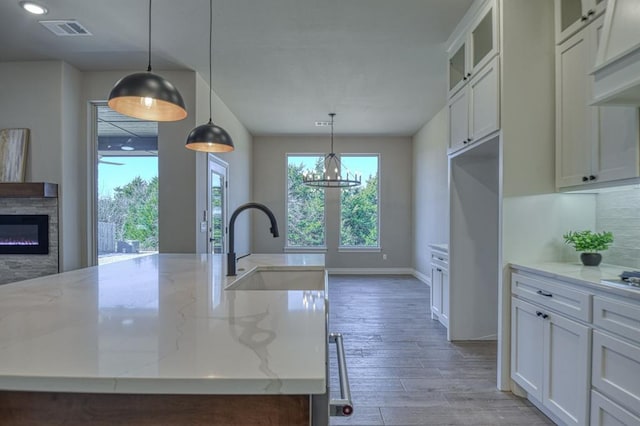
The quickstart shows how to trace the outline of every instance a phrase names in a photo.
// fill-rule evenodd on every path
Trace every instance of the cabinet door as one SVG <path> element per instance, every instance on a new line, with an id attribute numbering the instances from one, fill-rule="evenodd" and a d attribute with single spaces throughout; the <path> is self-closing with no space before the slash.
<path id="1" fill-rule="evenodd" d="M 595 391 L 591 391 L 591 407 L 590 426 L 640 426 L 640 417 L 628 411 L 608 398 Z"/>
<path id="2" fill-rule="evenodd" d="M 590 329 L 587 327 L 560 315 L 547 312 L 543 312 L 544 324 L 544 372 L 542 401 L 545 406 L 567 424 L 583 425 L 587 423 L 590 372 L 589 365 Z"/>
<path id="3" fill-rule="evenodd" d="M 593 353 L 592 386 L 602 393 L 623 406 L 640 414 L 640 346 L 628 342 L 607 333 L 595 330 L 593 338 Z"/>
<path id="4" fill-rule="evenodd" d="M 590 23 L 594 19 L 603 13 L 606 5 L 606 0 L 555 0 L 555 25 L 556 43 L 560 43 Z"/>
<path id="5" fill-rule="evenodd" d="M 587 103 L 588 90 L 590 86 L 586 70 L 586 66 L 589 56 L 588 42 L 585 30 L 577 34 L 556 48 L 556 184 L 559 188 L 578 185 L 588 182 L 591 174 L 591 161 L 593 142 L 591 130 L 589 126 L 591 110 Z"/>
<path id="6" fill-rule="evenodd" d="M 497 39 L 498 35 L 497 14 L 497 4 L 491 0 L 486 7 L 479 13 L 478 17 L 472 25 L 469 40 L 470 45 L 469 52 L 469 71 L 466 77 L 473 78 L 498 52 L 498 44 Z"/>
<path id="7" fill-rule="evenodd" d="M 432 265 L 431 268 L 431 319 L 439 319 L 441 315 L 442 299 L 442 273 L 440 268 L 436 266 Z"/>
<path id="8" fill-rule="evenodd" d="M 449 58 L 449 97 L 455 93 L 465 84 L 468 77 L 466 77 L 467 70 L 466 69 L 466 43 L 463 42 L 459 47 L 455 48 L 453 53 Z"/>
<path id="9" fill-rule="evenodd" d="M 613 106 L 591 107 L 592 113 L 592 128 L 597 142 L 592 162 L 593 174 L 596 178 L 595 182 L 604 182 L 636 177 L 640 175 L 638 129 L 638 111 L 637 107 Z M 601 16 L 588 27 L 590 42 L 590 55 L 588 69 L 592 69 L 595 65 L 596 55 L 605 19 Z M 589 97 L 593 96 L 593 88 L 590 86 Z"/>
<path id="10" fill-rule="evenodd" d="M 469 122 L 468 101 L 468 91 L 466 86 L 450 99 L 449 104 L 449 120 L 450 136 L 449 147 L 451 150 L 455 150 L 465 146 L 468 142 L 468 126 Z"/>
<path id="11" fill-rule="evenodd" d="M 473 142 L 485 136 L 499 128 L 499 58 L 495 57 L 479 74 L 475 75 L 469 83 L 469 100 L 470 104 L 469 113 L 469 142 Z"/>
<path id="12" fill-rule="evenodd" d="M 537 314 L 537 309 L 532 305 L 519 299 L 512 298 L 511 327 L 511 378 L 536 399 L 542 400 L 543 360 L 543 322 Z"/>
<path id="13" fill-rule="evenodd" d="M 442 279 L 441 281 L 442 295 L 441 314 L 440 318 L 440 322 L 447 328 L 449 324 L 449 302 L 450 298 L 449 283 L 449 275 L 447 270 L 442 269 L 441 275 Z"/>

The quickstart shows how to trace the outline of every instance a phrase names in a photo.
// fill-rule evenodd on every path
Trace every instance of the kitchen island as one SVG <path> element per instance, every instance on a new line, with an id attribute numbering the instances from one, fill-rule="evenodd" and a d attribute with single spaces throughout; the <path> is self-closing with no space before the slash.
<path id="1" fill-rule="evenodd" d="M 326 394 L 327 315 L 324 290 L 286 291 L 224 289 L 255 269 L 324 270 L 324 256 L 300 254 L 252 255 L 238 262 L 238 277 L 225 277 L 223 255 L 160 254 L 0 286 L 0 414 L 3 424 L 297 424 L 310 424 L 311 396 Z"/>

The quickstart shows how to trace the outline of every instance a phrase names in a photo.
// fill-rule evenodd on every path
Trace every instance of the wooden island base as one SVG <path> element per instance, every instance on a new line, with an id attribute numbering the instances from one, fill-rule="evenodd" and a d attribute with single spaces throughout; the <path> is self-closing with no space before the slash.
<path id="1" fill-rule="evenodd" d="M 63 425 L 67 426 L 84 425 L 108 426 L 119 425 L 136 426 L 223 425 L 308 426 L 310 421 L 310 397 L 306 395 L 174 395 L 108 394 L 0 391 L 0 423 L 5 426 Z"/>

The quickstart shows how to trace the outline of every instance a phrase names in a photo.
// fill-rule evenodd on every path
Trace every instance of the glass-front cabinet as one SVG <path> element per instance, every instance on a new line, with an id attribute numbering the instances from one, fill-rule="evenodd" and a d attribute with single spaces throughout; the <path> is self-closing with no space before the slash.
<path id="1" fill-rule="evenodd" d="M 559 44 L 588 24 L 594 20 L 604 12 L 606 5 L 606 0 L 555 0 L 555 14 L 556 20 L 555 25 L 556 43 Z"/>
<path id="2" fill-rule="evenodd" d="M 497 32 L 498 28 L 497 21 L 497 8 L 495 0 L 489 0 L 471 23 L 469 31 L 462 34 L 458 42 L 454 44 L 450 50 L 449 63 L 449 97 L 451 97 L 488 63 L 498 52 Z"/>

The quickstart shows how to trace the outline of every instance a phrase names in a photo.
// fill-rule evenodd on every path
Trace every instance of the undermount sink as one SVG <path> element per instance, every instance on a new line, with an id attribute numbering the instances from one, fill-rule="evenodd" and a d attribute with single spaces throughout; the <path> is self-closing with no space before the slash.
<path id="1" fill-rule="evenodd" d="M 302 270 L 282 269 L 278 270 L 270 269 L 257 269 L 241 277 L 226 287 L 225 290 L 279 290 L 283 291 L 292 290 L 306 290 L 325 291 L 325 274 L 324 270 Z"/>

